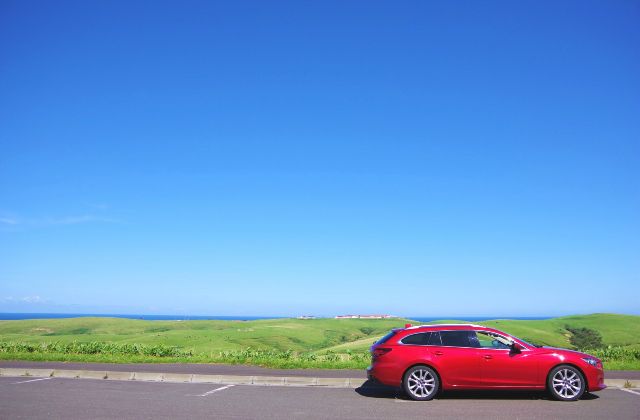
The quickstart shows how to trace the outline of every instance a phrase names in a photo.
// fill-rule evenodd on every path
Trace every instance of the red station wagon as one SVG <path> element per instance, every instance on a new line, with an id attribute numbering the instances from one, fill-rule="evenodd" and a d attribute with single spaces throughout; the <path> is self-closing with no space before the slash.
<path id="1" fill-rule="evenodd" d="M 392 386 L 402 386 L 409 397 L 415 400 L 432 400 L 440 390 L 467 389 L 515 389 L 548 390 L 555 399 L 566 401 L 578 400 L 585 391 L 598 391 L 605 388 L 602 360 L 587 354 L 564 349 L 536 346 L 505 333 L 494 329 L 472 324 L 439 324 L 441 325 L 407 326 L 401 329 L 395 329 L 371 346 L 372 362 L 367 371 L 368 379 Z"/>

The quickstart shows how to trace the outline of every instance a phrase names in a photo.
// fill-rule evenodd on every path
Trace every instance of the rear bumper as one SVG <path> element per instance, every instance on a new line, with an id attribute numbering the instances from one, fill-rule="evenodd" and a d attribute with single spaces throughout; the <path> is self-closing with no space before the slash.
<path id="1" fill-rule="evenodd" d="M 371 366 L 370 366 L 366 368 L 367 380 L 375 382 L 377 382 L 377 380 L 372 370 L 373 370 Z"/>
<path id="2" fill-rule="evenodd" d="M 366 370 L 368 380 L 390 386 L 401 386 L 401 379 L 398 375 L 398 368 L 393 364 L 389 364 L 385 366 L 385 363 L 376 362 L 369 366 Z"/>

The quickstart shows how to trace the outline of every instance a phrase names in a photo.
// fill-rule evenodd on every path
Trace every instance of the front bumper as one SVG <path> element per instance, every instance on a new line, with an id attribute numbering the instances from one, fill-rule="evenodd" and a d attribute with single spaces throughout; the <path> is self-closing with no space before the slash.
<path id="1" fill-rule="evenodd" d="M 588 386 L 587 388 L 589 392 L 593 392 L 602 390 L 607 387 L 604 382 L 604 372 L 602 368 L 593 368 L 589 369 L 585 369 L 586 376 Z"/>

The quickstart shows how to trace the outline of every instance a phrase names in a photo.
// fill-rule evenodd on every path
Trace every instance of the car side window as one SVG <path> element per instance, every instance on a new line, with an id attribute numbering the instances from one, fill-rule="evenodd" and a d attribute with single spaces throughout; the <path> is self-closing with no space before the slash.
<path id="1" fill-rule="evenodd" d="M 419 333 L 409 335 L 405 337 L 401 340 L 402 344 L 411 345 L 428 345 L 431 337 L 431 332 L 425 332 Z"/>
<path id="2" fill-rule="evenodd" d="M 457 330 L 455 331 L 440 331 L 440 335 L 442 343 L 442 346 L 459 347 L 474 347 L 471 343 L 469 337 L 469 331 L 461 330 Z"/>
<path id="3" fill-rule="evenodd" d="M 436 331 L 434 332 L 432 332 L 429 341 L 429 345 L 437 346 L 441 346 L 442 344 L 441 338 L 440 336 L 440 332 Z"/>
<path id="4" fill-rule="evenodd" d="M 475 344 L 473 347 L 487 348 L 498 349 L 509 349 L 511 348 L 508 340 L 500 335 L 488 332 L 482 331 L 472 331 L 470 336 L 472 343 L 475 342 Z"/>

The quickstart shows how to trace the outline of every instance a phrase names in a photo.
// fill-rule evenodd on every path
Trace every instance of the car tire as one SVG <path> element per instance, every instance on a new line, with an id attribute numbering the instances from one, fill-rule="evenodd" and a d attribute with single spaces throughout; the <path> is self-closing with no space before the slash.
<path id="1" fill-rule="evenodd" d="M 554 399 L 561 401 L 576 401 L 583 395 L 586 389 L 586 382 L 582 373 L 575 367 L 568 365 L 560 365 L 551 370 L 548 376 L 547 383 L 547 387 L 549 392 Z"/>
<path id="2" fill-rule="evenodd" d="M 427 366 L 419 365 L 411 368 L 404 374 L 402 386 L 405 392 L 411 399 L 418 401 L 427 401 L 433 399 L 437 394 L 440 388 L 440 384 L 439 377 L 433 369 Z"/>

